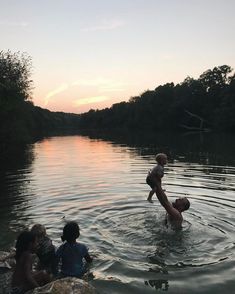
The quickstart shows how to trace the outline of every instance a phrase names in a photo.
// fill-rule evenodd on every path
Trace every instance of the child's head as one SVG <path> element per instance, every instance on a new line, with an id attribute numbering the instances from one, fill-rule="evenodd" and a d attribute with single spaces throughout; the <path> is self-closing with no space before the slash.
<path id="1" fill-rule="evenodd" d="M 31 232 L 37 236 L 37 238 L 41 239 L 42 238 L 46 236 L 46 229 L 43 225 L 37 224 L 35 225 L 33 225 L 31 229 Z"/>
<path id="2" fill-rule="evenodd" d="M 31 229 L 31 232 L 35 234 L 39 239 L 44 237 L 45 235 L 46 237 L 46 229 L 43 225 L 39 224 L 35 224 Z"/>
<path id="3" fill-rule="evenodd" d="M 159 163 L 157 164 L 164 165 L 167 163 L 167 155 L 163 153 L 158 153 L 156 156 L 156 161 Z"/>
<path id="4" fill-rule="evenodd" d="M 80 230 L 78 224 L 75 222 L 70 222 L 66 224 L 63 229 L 63 235 L 61 237 L 62 241 L 66 241 L 70 243 L 75 242 L 76 240 L 80 235 Z"/>
<path id="5" fill-rule="evenodd" d="M 36 248 L 37 244 L 37 238 L 35 234 L 29 231 L 23 231 L 18 237 L 16 243 L 16 259 L 20 258 L 21 254 L 26 251 L 34 252 Z"/>

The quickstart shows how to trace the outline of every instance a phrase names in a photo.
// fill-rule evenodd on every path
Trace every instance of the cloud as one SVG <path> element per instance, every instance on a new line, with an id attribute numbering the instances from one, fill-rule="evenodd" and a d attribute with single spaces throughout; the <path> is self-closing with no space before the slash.
<path id="1" fill-rule="evenodd" d="M 117 82 L 109 82 L 111 83 L 101 86 L 99 90 L 102 92 L 114 92 L 115 90 L 115 92 L 119 91 L 117 92 L 125 91 L 125 87 L 126 85 L 125 83 Z"/>
<path id="2" fill-rule="evenodd" d="M 15 27 L 27 27 L 29 24 L 27 22 L 21 21 L 23 22 L 18 22 L 4 21 L 0 21 L 0 25 L 2 26 Z"/>
<path id="3" fill-rule="evenodd" d="M 109 97 L 105 96 L 93 96 L 95 97 L 91 97 L 79 99 L 73 101 L 75 105 L 76 106 L 78 107 L 82 105 L 90 104 L 94 103 L 101 102 L 105 101 L 109 99 Z"/>
<path id="4" fill-rule="evenodd" d="M 84 32 L 93 31 L 101 31 L 112 30 L 116 29 L 125 25 L 125 22 L 121 20 L 112 20 L 110 21 L 104 20 L 100 25 L 88 27 L 87 28 L 83 28 L 80 30 Z"/>
<path id="5" fill-rule="evenodd" d="M 69 88 L 68 84 L 66 83 L 61 84 L 58 88 L 57 88 L 49 92 L 46 96 L 44 100 L 44 104 L 45 106 L 48 105 L 49 101 L 50 98 L 62 92 L 63 92 Z"/>
<path id="6" fill-rule="evenodd" d="M 72 83 L 73 86 L 77 85 L 82 86 L 89 86 L 98 87 L 99 92 L 105 92 L 120 91 L 124 91 L 127 84 L 122 82 L 118 82 L 111 79 L 99 78 L 95 78 L 97 79 L 81 79 Z"/>
<path id="7" fill-rule="evenodd" d="M 174 60 L 174 57 L 173 56 L 169 54 L 170 55 L 163 55 L 161 59 L 165 61 L 169 61 Z"/>
<path id="8" fill-rule="evenodd" d="M 72 85 L 89 86 L 99 86 L 105 84 L 106 84 L 111 80 L 103 78 L 101 77 L 102 78 L 88 79 L 80 79 L 74 82 L 73 83 Z"/>
<path id="9" fill-rule="evenodd" d="M 98 94 L 101 94 L 101 95 L 88 98 L 78 99 L 73 101 L 76 106 L 95 103 L 105 101 L 109 99 L 109 97 L 102 95 L 102 93 L 109 92 L 116 92 L 125 91 L 126 85 L 125 83 L 112 80 L 113 79 L 108 79 L 101 77 L 97 77 L 99 78 L 89 79 L 80 79 L 70 84 L 66 83 L 62 83 L 59 87 L 48 92 L 44 99 L 44 106 L 47 106 L 51 100 L 51 98 L 65 91 L 70 89 L 75 86 L 79 86 L 80 90 L 80 94 L 81 96 L 81 92 L 87 91 L 86 87 L 93 87 L 96 89 L 92 89 L 93 93 L 94 91 Z"/>

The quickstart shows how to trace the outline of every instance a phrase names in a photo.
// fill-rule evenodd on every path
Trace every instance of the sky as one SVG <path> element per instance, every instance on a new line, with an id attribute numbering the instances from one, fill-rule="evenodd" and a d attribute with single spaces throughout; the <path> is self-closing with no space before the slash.
<path id="1" fill-rule="evenodd" d="M 33 87 L 32 100 L 35 105 L 54 111 L 81 113 L 94 109 L 101 109 L 123 101 L 127 101 L 134 96 L 138 96 L 146 90 L 153 90 L 160 85 L 170 82 L 180 83 L 188 76 L 196 79 L 205 71 L 226 64 L 235 69 L 235 0 L 77 0 L 0 0 L 0 50 L 7 50 L 25 52 L 32 57 L 33 68 L 32 73 Z"/>

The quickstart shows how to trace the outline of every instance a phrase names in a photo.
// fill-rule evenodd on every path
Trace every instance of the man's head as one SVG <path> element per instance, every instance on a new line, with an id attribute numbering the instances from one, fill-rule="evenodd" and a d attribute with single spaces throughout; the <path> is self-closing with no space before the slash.
<path id="1" fill-rule="evenodd" d="M 178 198 L 172 203 L 173 207 L 177 209 L 180 212 L 182 212 L 189 209 L 190 205 L 190 204 L 189 200 L 185 197 L 180 198 L 182 197 Z"/>

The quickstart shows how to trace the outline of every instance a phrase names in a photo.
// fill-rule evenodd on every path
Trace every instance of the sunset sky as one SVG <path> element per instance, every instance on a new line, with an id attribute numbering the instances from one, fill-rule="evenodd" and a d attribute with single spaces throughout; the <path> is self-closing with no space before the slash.
<path id="1" fill-rule="evenodd" d="M 189 76 L 197 79 L 201 73 L 216 66 L 227 64 L 235 69 L 235 0 L 100 0 L 0 0 L 0 29 L 1 41 L 0 50 L 6 50 L 26 52 L 32 57 L 33 65 L 33 73 L 32 78 L 34 82 L 33 99 L 34 104 L 53 111 L 59 111 L 79 113 L 94 109 L 109 107 L 114 103 L 129 100 L 130 97 L 139 95 L 147 89 L 153 90 L 159 85 L 169 82 L 179 83 Z"/>

